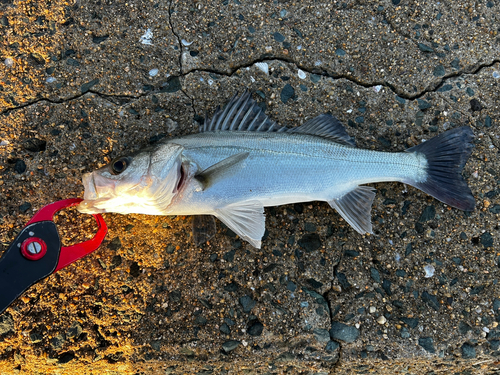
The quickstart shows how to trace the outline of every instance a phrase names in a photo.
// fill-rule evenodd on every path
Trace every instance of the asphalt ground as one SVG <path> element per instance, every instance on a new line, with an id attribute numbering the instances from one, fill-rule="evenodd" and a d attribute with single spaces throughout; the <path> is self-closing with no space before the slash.
<path id="1" fill-rule="evenodd" d="M 261 250 L 251 247 L 219 222 L 217 237 L 197 248 L 192 242 L 190 217 L 104 214 L 110 232 L 102 247 L 94 253 L 33 286 L 0 317 L 0 369 L 2 373 L 132 373 L 270 373 L 392 373 L 410 374 L 433 373 L 487 374 L 499 372 L 500 336 L 499 165 L 500 2 L 496 1 L 426 2 L 408 1 L 282 2 L 218 1 L 0 1 L 0 7 L 0 252 L 6 249 L 33 214 L 44 205 L 64 198 L 83 197 L 82 174 L 104 165 L 117 156 L 173 136 L 195 133 L 206 114 L 248 88 L 269 116 L 279 124 L 294 127 L 324 112 L 336 116 L 361 148 L 399 152 L 456 126 L 470 126 L 475 134 L 475 148 L 463 172 L 478 203 L 472 213 L 454 209 L 409 186 L 396 183 L 374 184 L 377 192 L 372 211 L 374 235 L 359 236 L 327 203 L 314 202 L 266 209 L 266 233 Z M 91 237 L 95 228 L 92 217 L 67 209 L 56 218 L 65 245 Z"/>

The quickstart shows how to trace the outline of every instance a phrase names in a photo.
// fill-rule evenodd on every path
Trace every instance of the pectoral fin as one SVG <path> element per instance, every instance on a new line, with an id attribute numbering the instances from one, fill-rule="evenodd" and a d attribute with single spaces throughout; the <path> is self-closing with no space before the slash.
<path id="1" fill-rule="evenodd" d="M 332 208 L 336 209 L 343 218 L 358 232 L 362 234 L 367 233 L 372 233 L 371 214 L 371 208 L 375 195 L 375 189 L 368 186 L 359 186 L 352 191 L 337 199 L 328 202 Z"/>
<path id="2" fill-rule="evenodd" d="M 238 169 L 242 167 L 242 162 L 249 156 L 249 152 L 242 152 L 231 156 L 209 167 L 194 177 L 203 184 L 203 190 L 204 190 L 216 183 L 219 180 L 229 176 L 235 173 Z"/>
<path id="3" fill-rule="evenodd" d="M 192 223 L 192 227 L 193 239 L 196 246 L 199 246 L 204 243 L 211 239 L 216 233 L 216 227 L 215 218 L 210 215 L 197 215 L 193 217 Z"/>
<path id="4" fill-rule="evenodd" d="M 249 242 L 253 246 L 257 248 L 261 248 L 261 240 L 265 231 L 265 218 L 263 204 L 257 201 L 251 201 L 247 202 L 234 204 L 215 211 L 214 215 L 243 239 Z"/>

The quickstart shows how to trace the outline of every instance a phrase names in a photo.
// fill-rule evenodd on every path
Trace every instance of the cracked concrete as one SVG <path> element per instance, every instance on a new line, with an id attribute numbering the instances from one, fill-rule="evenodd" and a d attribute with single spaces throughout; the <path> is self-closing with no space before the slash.
<path id="1" fill-rule="evenodd" d="M 34 286 L 0 317 L 0 368 L 3 373 L 158 373 L 413 373 L 436 372 L 491 373 L 498 371 L 500 306 L 499 269 L 499 106 L 498 93 L 500 64 L 498 6 L 495 2 L 424 3 L 414 1 L 250 3 L 234 0 L 221 2 L 133 1 L 44 2 L 24 0 L 0 4 L 1 49 L 0 80 L 0 190 L 0 251 L 6 247 L 38 208 L 59 199 L 83 195 L 81 176 L 118 156 L 168 137 L 195 132 L 202 119 L 234 94 L 249 88 L 269 116 L 282 125 L 294 126 L 327 111 L 339 118 L 361 148 L 398 152 L 453 127 L 467 125 L 474 129 L 476 147 L 464 171 L 478 204 L 474 212 L 466 213 L 447 207 L 415 189 L 398 184 L 378 184 L 372 212 L 375 235 L 359 236 L 327 204 L 316 202 L 266 209 L 266 236 L 261 250 L 253 249 L 220 224 L 218 236 L 198 249 L 191 243 L 189 218 L 105 215 L 110 230 L 105 244 L 96 252 Z M 66 244 L 92 235 L 92 220 L 67 209 L 57 219 Z M 429 265 L 434 269 L 432 277 L 425 277 Z M 257 65 L 267 64 L 268 74 Z"/>

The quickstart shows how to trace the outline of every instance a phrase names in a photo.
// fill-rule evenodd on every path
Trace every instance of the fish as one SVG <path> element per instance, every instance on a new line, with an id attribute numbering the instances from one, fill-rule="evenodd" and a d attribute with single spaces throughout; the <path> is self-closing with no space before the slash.
<path id="1" fill-rule="evenodd" d="M 279 125 L 268 117 L 247 90 L 241 96 L 235 95 L 224 108 L 217 107 L 212 118 L 206 117 L 198 133 L 163 140 L 137 152 L 120 156 L 104 167 L 83 175 L 84 199 L 77 208 L 82 213 L 106 213 L 164 215 L 195 215 L 194 233 L 197 226 L 206 228 L 199 231 L 198 239 L 207 240 L 215 231 L 214 226 L 207 224 L 215 216 L 235 233 L 255 247 L 260 249 L 265 231 L 265 207 L 313 201 L 326 201 L 360 234 L 372 233 L 371 209 L 376 189 L 365 184 L 384 182 L 400 182 L 415 187 L 448 205 L 461 210 L 473 211 L 476 200 L 461 173 L 473 149 L 473 131 L 467 126 L 454 128 L 402 152 L 383 152 L 358 148 L 339 120 L 330 114 L 322 114 L 296 127 L 289 128 Z"/>

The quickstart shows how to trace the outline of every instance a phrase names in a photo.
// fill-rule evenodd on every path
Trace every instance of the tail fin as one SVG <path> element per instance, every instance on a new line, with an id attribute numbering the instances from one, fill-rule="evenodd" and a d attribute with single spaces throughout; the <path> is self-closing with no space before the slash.
<path id="1" fill-rule="evenodd" d="M 473 147 L 472 141 L 474 136 L 472 130 L 468 127 L 461 127 L 450 130 L 435 137 L 417 146 L 407 149 L 406 152 L 417 153 L 425 155 L 427 162 L 427 177 L 424 181 L 408 183 L 450 206 L 467 211 L 473 210 L 475 205 L 475 201 L 470 189 L 461 174 L 464 166 L 472 151 Z"/>

